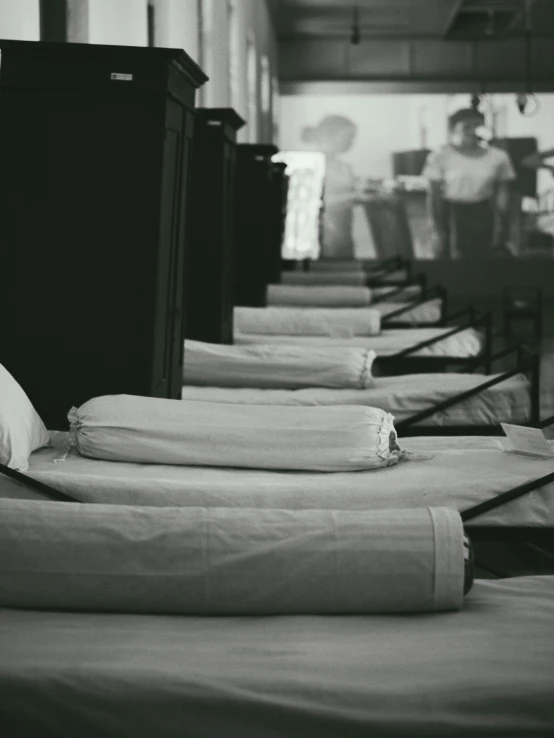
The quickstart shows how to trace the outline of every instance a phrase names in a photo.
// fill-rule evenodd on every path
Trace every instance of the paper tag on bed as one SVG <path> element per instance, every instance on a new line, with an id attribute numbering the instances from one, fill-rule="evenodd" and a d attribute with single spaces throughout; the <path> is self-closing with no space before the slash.
<path id="1" fill-rule="evenodd" d="M 329 336 L 335 338 L 352 338 L 354 335 L 353 329 L 349 326 L 342 326 L 339 325 L 335 326 L 331 326 L 329 330 Z"/>
<path id="2" fill-rule="evenodd" d="M 539 429 L 516 425 L 501 423 L 501 426 L 507 437 L 508 442 L 503 444 L 505 451 L 539 457 L 545 457 L 550 458 L 554 457 L 554 450 L 548 442 L 543 432 Z"/>

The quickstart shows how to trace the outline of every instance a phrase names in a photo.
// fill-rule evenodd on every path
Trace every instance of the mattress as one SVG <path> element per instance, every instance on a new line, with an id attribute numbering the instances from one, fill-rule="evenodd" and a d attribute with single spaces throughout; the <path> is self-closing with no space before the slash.
<path id="1" fill-rule="evenodd" d="M 409 460 L 387 469 L 345 473 L 288 472 L 219 468 L 172 466 L 103 461 L 84 458 L 73 451 L 66 460 L 56 463 L 67 447 L 67 433 L 52 432 L 53 447 L 36 451 L 31 455 L 29 475 L 83 501 L 117 504 L 169 506 L 219 506 L 288 509 L 379 509 L 450 506 L 463 511 L 508 490 L 554 471 L 554 460 L 533 458 L 504 452 L 501 439 L 488 437 L 462 437 L 448 438 L 420 437 L 401 439 L 401 447 L 415 455 Z M 475 524 L 497 526 L 554 526 L 554 483 L 475 518 Z M 35 498 L 34 492 L 0 475 L 0 496 Z"/>
<path id="2" fill-rule="evenodd" d="M 374 350 L 378 356 L 390 356 L 428 340 L 437 338 L 451 331 L 452 328 L 430 328 L 386 329 L 381 335 L 368 337 L 362 336 L 347 337 L 295 336 L 240 334 L 235 334 L 233 342 L 237 345 L 283 344 L 294 345 L 311 345 L 342 348 L 360 347 Z M 483 349 L 485 341 L 483 334 L 472 328 L 468 328 L 413 353 L 409 357 L 435 357 L 470 358 L 479 356 Z"/>
<path id="3" fill-rule="evenodd" d="M 292 390 L 207 387 L 182 387 L 182 398 L 186 400 L 263 405 L 284 405 L 307 406 L 330 405 L 365 405 L 385 410 L 393 415 L 396 423 L 406 419 L 421 411 L 461 393 L 474 388 L 498 375 L 485 376 L 473 374 L 451 373 L 417 374 L 374 378 L 374 386 L 367 389 L 337 389 L 315 388 Z M 462 425 L 486 426 L 505 422 L 524 424 L 530 420 L 530 383 L 524 375 L 520 374 L 501 382 L 480 394 L 448 409 L 438 413 L 422 422 L 427 427 Z"/>
<path id="4" fill-rule="evenodd" d="M 0 687 L 4 706 L 0 716 L 0 729 L 4 738 L 152 738 L 220 738 L 228 735 L 243 738 L 414 738 L 500 738 L 551 736 L 554 723 L 554 638 L 554 576 L 534 576 L 492 581 L 476 581 L 461 612 L 429 615 L 359 616 L 206 617 L 0 610 Z"/>

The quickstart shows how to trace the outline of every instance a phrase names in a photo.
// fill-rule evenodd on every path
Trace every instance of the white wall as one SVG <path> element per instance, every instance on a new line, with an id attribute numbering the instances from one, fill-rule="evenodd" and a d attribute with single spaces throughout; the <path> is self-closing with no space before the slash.
<path id="1" fill-rule="evenodd" d="M 88 0 L 88 39 L 89 43 L 131 46 L 146 46 L 148 41 L 147 25 L 147 0 Z"/>
<path id="2" fill-rule="evenodd" d="M 198 63 L 199 59 L 198 32 L 198 5 L 197 0 L 155 0 L 155 37 L 156 45 L 161 47 L 183 49 L 192 59 Z"/>
<path id="3" fill-rule="evenodd" d="M 40 7 L 39 0 L 0 0 L 0 38 L 6 39 L 36 41 L 40 40 Z"/>

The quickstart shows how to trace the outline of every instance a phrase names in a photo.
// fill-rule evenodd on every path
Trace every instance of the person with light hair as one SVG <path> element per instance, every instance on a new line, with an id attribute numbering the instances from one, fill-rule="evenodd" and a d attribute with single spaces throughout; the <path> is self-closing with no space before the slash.
<path id="1" fill-rule="evenodd" d="M 357 201 L 356 180 L 351 166 L 339 157 L 352 147 L 357 131 L 355 124 L 348 118 L 338 115 L 327 115 L 317 126 L 306 127 L 302 133 L 302 140 L 312 148 L 323 152 L 326 157 L 326 170 L 324 188 L 324 209 L 322 219 L 322 258 L 354 259 L 353 223 L 353 207 Z"/>
<path id="2" fill-rule="evenodd" d="M 481 258 L 508 252 L 505 246 L 508 240 L 510 223 L 510 183 L 517 177 L 509 156 L 504 150 L 485 144 L 478 132 L 484 124 L 484 116 L 475 108 L 457 110 L 449 119 L 449 141 L 447 145 L 429 155 L 422 174 L 429 182 L 429 201 L 431 221 L 439 244 L 440 257 Z"/>

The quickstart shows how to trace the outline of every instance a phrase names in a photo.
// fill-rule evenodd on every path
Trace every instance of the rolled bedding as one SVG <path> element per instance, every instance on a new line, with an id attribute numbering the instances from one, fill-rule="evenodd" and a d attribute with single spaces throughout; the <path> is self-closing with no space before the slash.
<path id="1" fill-rule="evenodd" d="M 367 278 L 363 271 L 354 271 L 316 271 L 312 272 L 296 271 L 286 271 L 281 273 L 281 283 L 284 285 L 354 285 L 364 286 L 366 282 Z"/>
<path id="2" fill-rule="evenodd" d="M 341 307 L 367 307 L 371 304 L 372 294 L 369 288 L 361 286 L 339 285 L 303 285 L 269 284 L 267 288 L 267 306 Z"/>
<path id="3" fill-rule="evenodd" d="M 314 260 L 310 262 L 310 271 L 315 272 L 355 271 L 362 272 L 366 271 L 363 263 L 357 260 L 327 259 L 322 259 L 318 260 Z"/>
<path id="4" fill-rule="evenodd" d="M 333 347 L 273 345 L 232 346 L 185 340 L 183 381 L 185 385 L 295 389 L 311 387 L 344 388 L 367 388 L 373 386 L 372 365 L 376 355 L 373 350 L 364 348 L 348 348 L 338 351 Z"/>
<path id="5" fill-rule="evenodd" d="M 398 445 L 392 416 L 379 409 L 356 406 L 307 407 L 242 405 L 174 400 L 126 395 L 97 397 L 70 411 L 70 445 L 86 457 L 115 461 L 174 465 L 317 471 L 326 472 L 368 470 L 395 465 L 405 456 Z"/>
<path id="6" fill-rule="evenodd" d="M 379 335 L 381 327 L 381 310 L 370 308 L 290 308 L 284 307 L 270 307 L 264 308 L 234 307 L 234 329 L 239 334 L 316 335 L 336 336 L 365 335 L 370 336 Z"/>
<path id="7" fill-rule="evenodd" d="M 0 500 L 0 605 L 6 607 L 96 612 L 202 615 L 368 614 L 460 610 L 463 604 L 464 590 L 468 590 L 464 533 L 459 513 L 446 507 L 377 511 L 296 510 L 213 508 L 166 508 L 12 500 Z"/>

